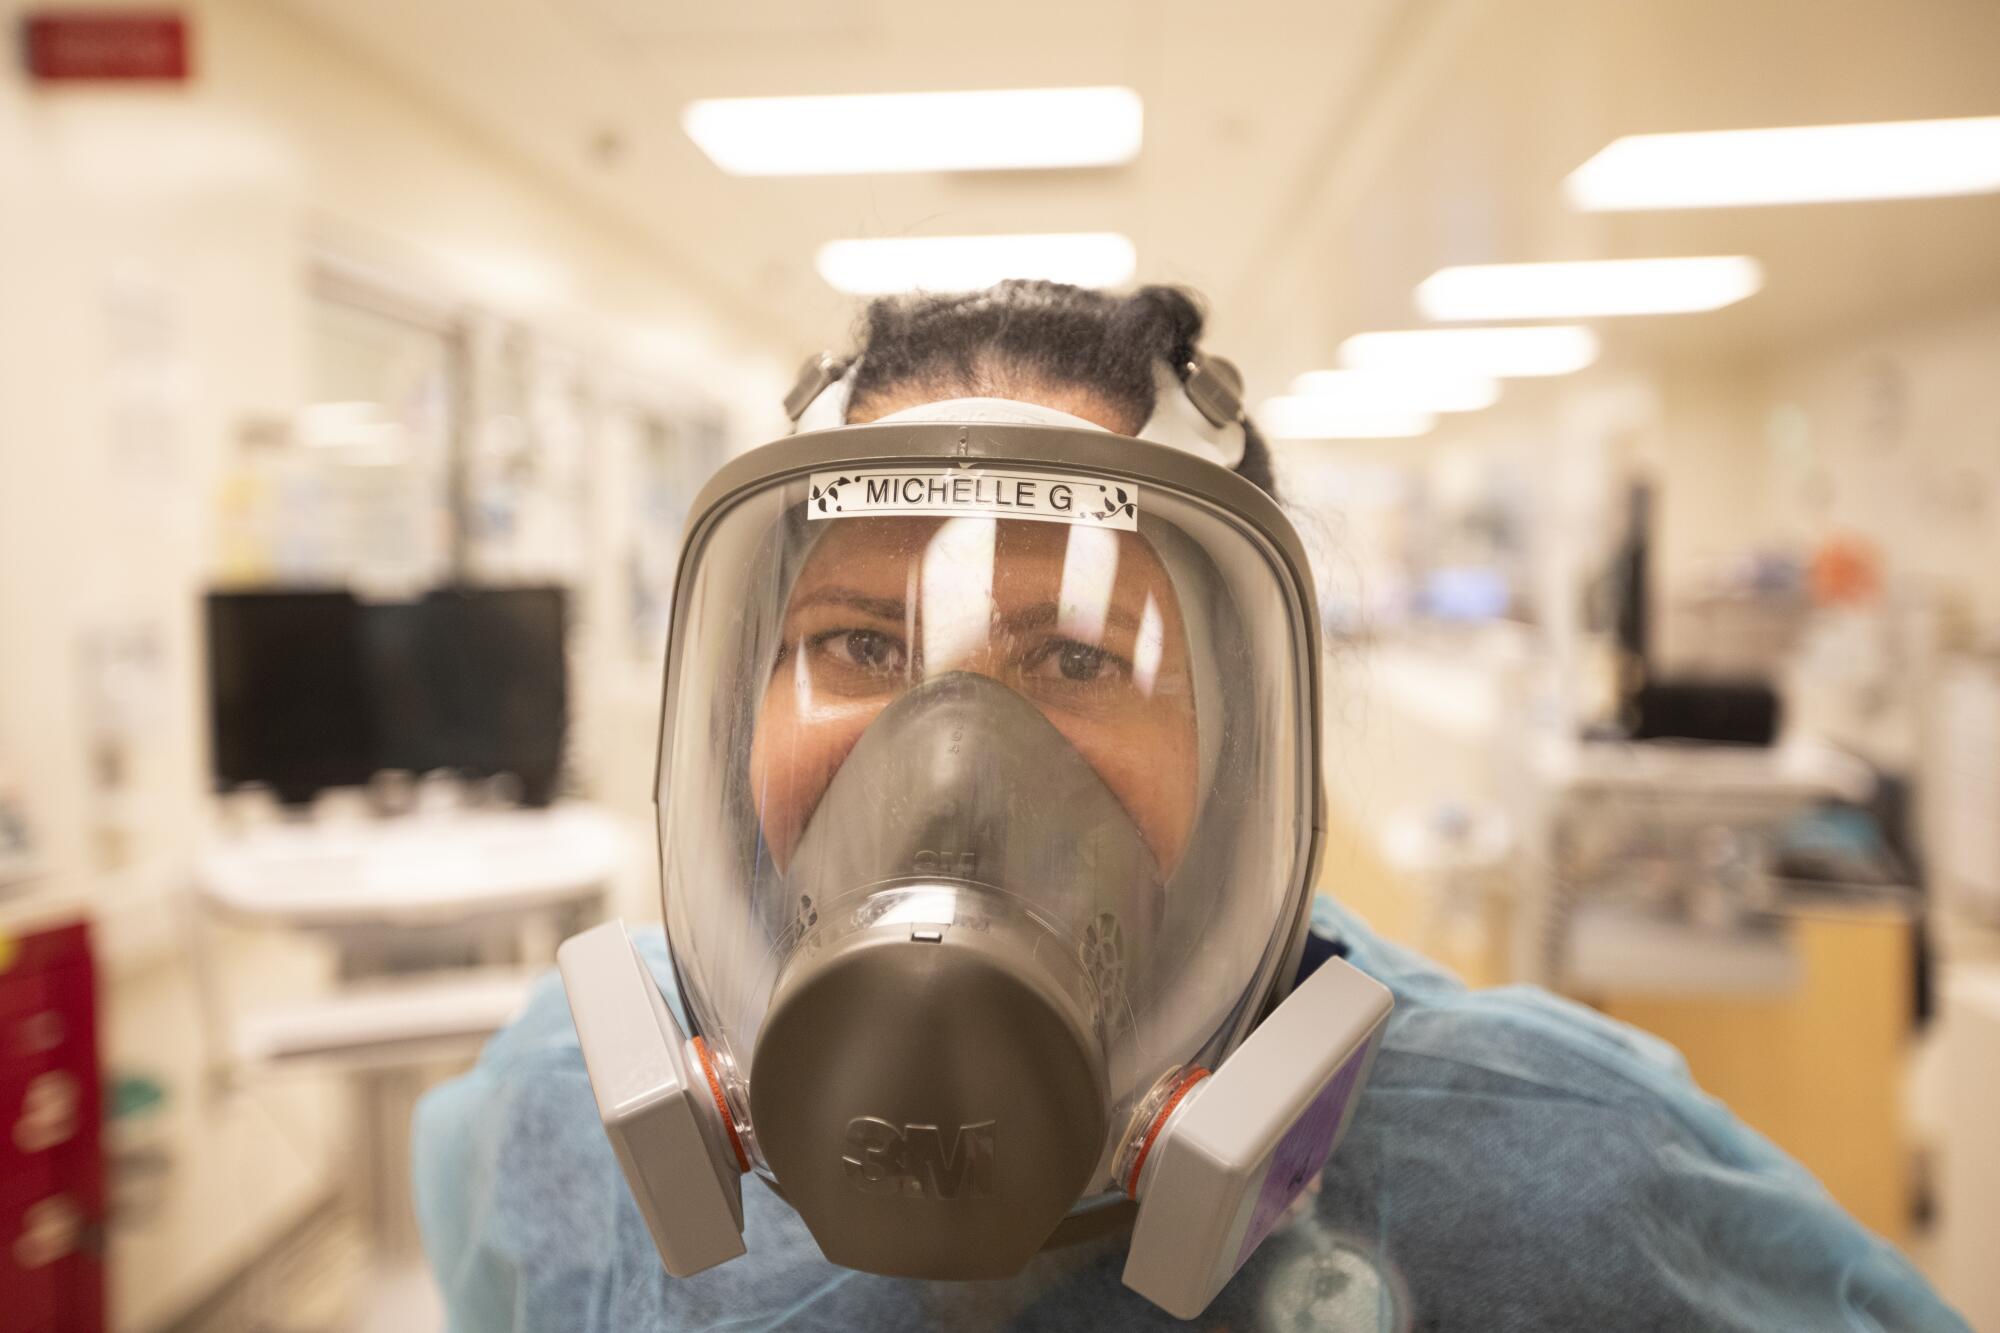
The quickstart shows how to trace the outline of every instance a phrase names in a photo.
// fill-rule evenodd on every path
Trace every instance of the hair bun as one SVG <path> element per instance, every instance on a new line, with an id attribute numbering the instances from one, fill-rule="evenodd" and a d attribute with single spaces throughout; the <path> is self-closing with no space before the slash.
<path id="1" fill-rule="evenodd" d="M 914 293 L 877 298 L 865 307 L 857 333 L 859 360 L 849 379 L 848 420 L 866 420 L 895 407 L 956 397 L 995 396 L 1041 401 L 1049 391 L 1081 386 L 1128 433 L 1138 433 L 1158 406 L 1157 364 L 1164 361 L 1181 377 L 1194 358 L 1205 327 L 1205 308 L 1196 293 L 1173 285 L 1149 285 L 1121 294 L 1043 280 L 1007 280 L 980 292 Z M 1247 420 L 1245 453 L 1235 470 L 1267 491 L 1273 490 L 1268 451 Z"/>
<path id="2" fill-rule="evenodd" d="M 1187 289 L 1168 285 L 1147 285 L 1136 290 L 1129 300 L 1140 314 L 1142 322 L 1150 327 L 1143 344 L 1160 348 L 1177 371 L 1190 361 L 1199 342 L 1205 325 L 1205 314 L 1196 296 Z"/>

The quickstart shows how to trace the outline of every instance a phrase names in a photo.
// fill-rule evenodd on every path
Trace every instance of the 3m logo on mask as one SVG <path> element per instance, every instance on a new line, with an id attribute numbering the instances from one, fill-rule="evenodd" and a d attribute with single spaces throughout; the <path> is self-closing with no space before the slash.
<path id="1" fill-rule="evenodd" d="M 948 1200 L 991 1196 L 995 1159 L 995 1121 L 958 1126 L 949 1144 L 938 1126 L 925 1124 L 896 1125 L 875 1117 L 862 1116 L 849 1121 L 842 1160 L 848 1179 L 864 1193 Z"/>
<path id="2" fill-rule="evenodd" d="M 912 861 L 912 868 L 915 874 L 952 876 L 969 880 L 977 875 L 978 856 L 975 851 L 942 851 L 925 849 L 917 851 Z"/>

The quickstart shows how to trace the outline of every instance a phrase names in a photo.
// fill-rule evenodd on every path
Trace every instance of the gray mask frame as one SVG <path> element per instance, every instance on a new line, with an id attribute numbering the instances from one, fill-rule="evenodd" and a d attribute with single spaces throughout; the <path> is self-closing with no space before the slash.
<path id="1" fill-rule="evenodd" d="M 1262 1016 L 1286 996 L 1303 950 L 1311 893 L 1323 851 L 1324 793 L 1320 762 L 1321 669 L 1314 587 L 1302 542 L 1276 502 L 1259 488 L 1226 469 L 1182 451 L 1100 431 L 1005 423 L 914 422 L 842 427 L 783 439 L 736 458 L 712 477 L 695 501 L 683 543 L 662 697 L 672 700 L 688 614 L 689 570 L 700 557 L 708 530 L 739 500 L 814 471 L 859 466 L 1007 465 L 1133 481 L 1142 487 L 1163 488 L 1200 505 L 1238 529 L 1269 561 L 1274 577 L 1287 589 L 1302 704 L 1309 714 L 1298 722 L 1309 752 L 1303 757 L 1312 818 L 1298 829 L 1300 881 L 1290 887 L 1291 921 L 1282 946 L 1269 961 L 1253 992 L 1263 998 L 1242 1011 L 1222 1050 L 1233 1049 Z M 675 711 L 663 708 L 659 755 L 670 755 Z M 669 778 L 663 765 L 656 778 L 656 796 L 664 802 Z M 698 1005 L 685 1008 L 699 1029 Z M 681 958 L 670 932 L 678 976 Z"/>

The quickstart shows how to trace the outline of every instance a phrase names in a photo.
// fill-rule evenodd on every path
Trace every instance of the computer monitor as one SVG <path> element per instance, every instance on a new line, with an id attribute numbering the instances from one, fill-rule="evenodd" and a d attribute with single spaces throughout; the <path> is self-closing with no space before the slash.
<path id="1" fill-rule="evenodd" d="M 531 805 L 552 799 L 561 767 L 566 721 L 565 597 L 560 587 L 446 588 L 406 602 L 364 603 L 345 591 L 216 592 L 206 598 L 215 779 L 221 788 L 261 782 L 288 803 L 304 802 L 327 787 L 363 784 L 382 769 L 454 770 L 475 778 L 511 772 Z"/>

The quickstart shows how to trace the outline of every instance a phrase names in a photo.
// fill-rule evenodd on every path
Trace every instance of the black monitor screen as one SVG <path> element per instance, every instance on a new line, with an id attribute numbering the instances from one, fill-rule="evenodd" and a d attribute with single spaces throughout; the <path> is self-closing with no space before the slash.
<path id="1" fill-rule="evenodd" d="M 219 786 L 265 783 L 287 802 L 307 801 L 322 788 L 365 783 L 376 771 L 452 769 L 477 778 L 507 772 L 521 780 L 525 800 L 540 805 L 552 797 L 562 758 L 566 712 L 563 591 L 556 587 L 440 590 L 406 603 L 365 603 L 344 592 L 238 592 L 210 594 L 207 609 L 215 775 Z"/>

